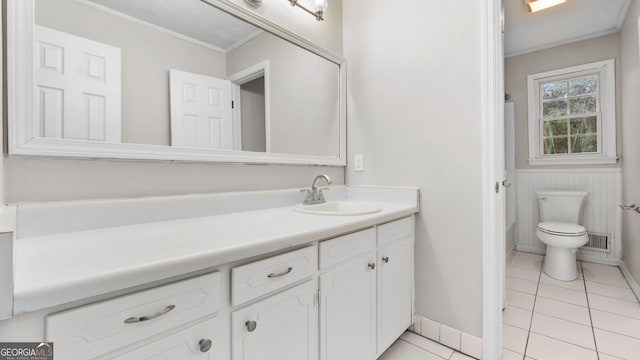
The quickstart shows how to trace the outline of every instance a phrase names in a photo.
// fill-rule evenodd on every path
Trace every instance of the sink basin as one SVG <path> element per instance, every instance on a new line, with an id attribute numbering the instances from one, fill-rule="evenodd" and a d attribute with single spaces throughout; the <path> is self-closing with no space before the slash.
<path id="1" fill-rule="evenodd" d="M 322 204 L 308 205 L 300 204 L 294 207 L 296 211 L 304 213 L 320 215 L 344 216 L 361 215 L 379 212 L 381 208 L 373 204 L 365 202 L 341 201 L 331 201 Z"/>

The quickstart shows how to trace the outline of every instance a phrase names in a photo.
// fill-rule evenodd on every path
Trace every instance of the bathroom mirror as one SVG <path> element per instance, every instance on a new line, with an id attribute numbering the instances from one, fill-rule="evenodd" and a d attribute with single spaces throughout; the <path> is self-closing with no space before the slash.
<path id="1" fill-rule="evenodd" d="M 7 4 L 9 154 L 19 155 L 240 162 L 345 165 L 345 68 L 343 59 L 256 15 L 242 6 L 219 0 L 9 0 Z M 33 43 L 33 48 L 15 45 L 20 43 Z"/>

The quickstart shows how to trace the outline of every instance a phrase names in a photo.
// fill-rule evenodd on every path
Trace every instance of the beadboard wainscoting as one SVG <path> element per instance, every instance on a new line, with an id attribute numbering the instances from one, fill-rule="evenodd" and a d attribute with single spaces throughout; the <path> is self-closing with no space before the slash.
<path id="1" fill-rule="evenodd" d="M 621 169 L 617 168 L 595 169 L 542 169 L 538 170 L 522 169 L 516 171 L 517 197 L 517 227 L 516 250 L 544 254 L 546 249 L 544 244 L 536 238 L 535 232 L 539 219 L 538 203 L 535 194 L 537 190 L 582 190 L 590 192 L 585 203 L 583 223 L 589 233 L 604 234 L 609 235 L 609 252 L 580 248 L 577 257 L 582 260 L 617 265 L 622 256 L 621 235 L 621 211 L 618 205 L 621 203 Z"/>

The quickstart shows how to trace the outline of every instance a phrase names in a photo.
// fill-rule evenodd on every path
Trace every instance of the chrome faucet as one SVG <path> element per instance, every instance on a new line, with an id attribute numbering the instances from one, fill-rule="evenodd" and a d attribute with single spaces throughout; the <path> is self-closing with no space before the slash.
<path id="1" fill-rule="evenodd" d="M 325 180 L 328 186 L 333 183 L 329 176 L 323 174 L 320 175 L 316 176 L 312 183 L 311 189 L 301 189 L 300 192 L 306 192 L 306 197 L 302 204 L 309 205 L 325 203 L 326 201 L 322 192 L 324 190 L 329 188 L 319 188 L 317 183 L 321 180 Z"/>

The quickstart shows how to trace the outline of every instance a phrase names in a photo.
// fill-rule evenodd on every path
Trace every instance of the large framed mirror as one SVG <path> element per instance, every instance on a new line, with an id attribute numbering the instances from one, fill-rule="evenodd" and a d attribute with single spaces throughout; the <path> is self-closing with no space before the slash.
<path id="1" fill-rule="evenodd" d="M 9 154 L 69 157 L 327 165 L 346 166 L 346 116 L 345 107 L 346 65 L 344 59 L 234 3 L 222 0 L 7 0 L 7 63 Z"/>

